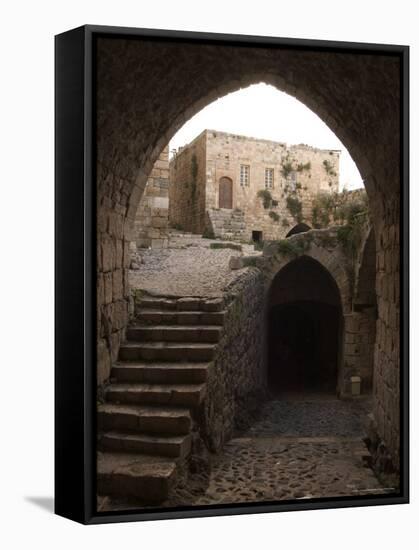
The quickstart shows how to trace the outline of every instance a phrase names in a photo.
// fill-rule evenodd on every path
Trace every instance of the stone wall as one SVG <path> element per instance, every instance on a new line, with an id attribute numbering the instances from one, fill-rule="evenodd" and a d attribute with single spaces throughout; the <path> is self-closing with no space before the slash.
<path id="1" fill-rule="evenodd" d="M 162 152 L 159 158 L 154 165 L 145 187 L 144 193 L 138 207 L 135 218 L 134 227 L 135 240 L 137 247 L 165 248 L 168 244 L 169 190 L 169 151 L 167 146 Z"/>
<path id="2" fill-rule="evenodd" d="M 204 437 L 211 451 L 220 451 L 224 443 L 232 437 L 235 428 L 245 426 L 249 415 L 251 415 L 266 395 L 266 379 L 264 349 L 264 331 L 262 326 L 265 288 L 263 276 L 259 270 L 250 268 L 228 289 L 225 297 L 226 311 L 222 338 L 218 344 L 215 363 L 207 383 L 207 396 L 205 401 L 204 422 L 205 430 Z"/>
<path id="3" fill-rule="evenodd" d="M 206 148 L 206 140 L 198 136 L 189 146 L 178 151 L 170 163 L 169 208 L 169 216 L 170 224 L 173 228 L 196 233 L 203 233 L 205 225 L 205 177 L 206 166 L 205 162 Z"/>
<path id="4" fill-rule="evenodd" d="M 400 255 L 399 202 L 395 200 L 385 204 L 383 215 L 377 221 L 375 226 L 377 253 L 377 267 L 376 284 L 378 312 L 376 341 L 374 361 L 374 421 L 378 430 L 378 434 L 389 453 L 394 467 L 399 470 L 400 452 Z"/>
<path id="5" fill-rule="evenodd" d="M 221 208 L 219 209 L 211 208 L 206 211 L 204 235 L 213 237 L 212 236 L 221 238 L 225 240 L 231 239 L 240 241 L 246 239 L 248 233 L 244 217 L 244 213 L 240 210 L 236 209 L 229 209 Z"/>
<path id="6" fill-rule="evenodd" d="M 361 379 L 361 394 L 369 393 L 372 389 L 373 379 L 373 367 L 374 349 L 376 334 L 376 312 L 374 307 L 360 312 L 353 311 L 345 317 L 344 347 L 343 352 L 344 368 L 342 382 L 342 395 L 351 395 L 351 376 L 359 376 Z"/>

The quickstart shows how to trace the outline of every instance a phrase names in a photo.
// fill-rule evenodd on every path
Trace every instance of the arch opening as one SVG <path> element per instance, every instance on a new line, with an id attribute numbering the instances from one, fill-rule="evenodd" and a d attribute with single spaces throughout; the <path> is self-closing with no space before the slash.
<path id="1" fill-rule="evenodd" d="M 338 378 L 342 333 L 342 309 L 339 291 L 334 279 L 320 263 L 305 255 L 285 265 L 276 276 L 272 283 L 269 298 L 268 325 L 268 386 L 273 393 L 295 392 L 301 394 L 316 392 L 336 393 Z"/>
<path id="2" fill-rule="evenodd" d="M 287 238 L 293 235 L 306 232 L 310 230 L 312 228 L 311 227 L 304 223 L 300 223 L 296 225 L 286 234 L 286 238 Z"/>

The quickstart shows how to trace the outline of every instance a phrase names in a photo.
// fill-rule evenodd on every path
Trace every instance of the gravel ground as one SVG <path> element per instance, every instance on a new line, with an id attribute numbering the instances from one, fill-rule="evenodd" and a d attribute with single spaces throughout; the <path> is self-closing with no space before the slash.
<path id="1" fill-rule="evenodd" d="M 253 245 L 242 244 L 242 252 L 228 248 L 214 249 L 209 248 L 211 243 L 220 243 L 220 240 L 211 240 L 196 236 L 184 237 L 173 236 L 170 240 L 169 248 L 163 249 L 138 249 L 142 262 L 137 270 L 130 270 L 130 283 L 132 288 L 140 289 L 157 294 L 175 296 L 203 296 L 214 297 L 223 295 L 223 289 L 241 275 L 247 268 L 232 271 L 229 267 L 229 260 L 231 256 L 255 254 Z"/>

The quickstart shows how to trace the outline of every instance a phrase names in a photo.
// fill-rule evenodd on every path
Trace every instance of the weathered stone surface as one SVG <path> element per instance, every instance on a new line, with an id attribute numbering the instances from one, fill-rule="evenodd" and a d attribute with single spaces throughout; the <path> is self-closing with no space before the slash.
<path id="1" fill-rule="evenodd" d="M 99 429 L 104 430 L 113 430 L 136 431 L 144 433 L 161 434 L 161 433 L 174 434 L 188 434 L 191 428 L 192 424 L 191 416 L 189 410 L 182 408 L 168 408 L 152 406 L 118 405 L 111 403 L 108 403 L 98 406 L 98 421 Z"/>
<path id="2" fill-rule="evenodd" d="M 135 215 L 134 230 L 135 240 L 138 247 L 165 248 L 168 244 L 168 223 L 169 207 L 168 188 L 169 174 L 168 147 L 165 147 L 155 164 L 146 184 L 145 190 Z"/>
<path id="3" fill-rule="evenodd" d="M 105 495 L 123 495 L 127 497 L 135 497 L 146 502 L 161 502 L 168 497 L 169 491 L 175 480 L 176 474 L 176 464 L 168 459 L 157 461 L 155 456 L 149 457 L 145 456 L 133 458 L 132 454 L 112 453 L 98 453 L 98 494 Z"/>
<path id="4" fill-rule="evenodd" d="M 231 270 L 242 269 L 244 266 L 243 258 L 239 256 L 232 256 L 229 261 L 229 267 Z"/>
<path id="5" fill-rule="evenodd" d="M 98 226 L 98 268 L 100 273 L 128 267 L 130 262 L 129 254 L 118 253 L 119 239 L 105 230 L 110 211 L 124 212 L 124 238 L 129 243 L 135 214 L 148 177 L 158 156 L 179 127 L 202 108 L 222 95 L 262 80 L 300 99 L 324 121 L 347 147 L 361 173 L 369 196 L 373 223 L 377 241 L 377 274 L 378 308 L 377 335 L 374 362 L 374 413 L 379 433 L 383 437 L 391 455 L 398 463 L 400 430 L 399 415 L 399 284 L 400 142 L 400 61 L 399 57 L 326 52 L 200 44 L 136 41 L 101 38 L 98 43 L 97 131 L 98 139 L 97 168 Z M 107 311 L 108 306 L 99 301 L 99 311 Z M 110 319 L 112 329 L 119 324 Z"/>

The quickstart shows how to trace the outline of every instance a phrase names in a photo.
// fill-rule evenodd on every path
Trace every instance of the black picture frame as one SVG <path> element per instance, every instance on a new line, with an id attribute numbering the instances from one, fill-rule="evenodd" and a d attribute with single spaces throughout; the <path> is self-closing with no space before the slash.
<path id="1" fill-rule="evenodd" d="M 233 35 L 86 25 L 56 36 L 55 45 L 55 262 L 55 514 L 86 524 L 258 513 L 281 511 L 322 509 L 408 503 L 409 495 L 409 215 L 409 50 L 407 46 Z M 400 383 L 401 405 L 400 494 L 340 498 L 222 506 L 218 505 L 124 512 L 97 512 L 95 483 L 96 385 L 96 357 L 95 344 L 96 318 L 96 260 L 95 155 L 95 41 L 99 36 L 187 41 L 216 44 L 274 47 L 282 46 L 289 48 L 394 55 L 400 57 L 401 119 L 400 167 L 401 171 L 400 254 L 401 276 L 400 354 L 401 374 Z"/>

